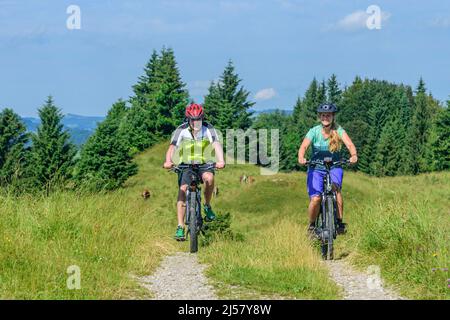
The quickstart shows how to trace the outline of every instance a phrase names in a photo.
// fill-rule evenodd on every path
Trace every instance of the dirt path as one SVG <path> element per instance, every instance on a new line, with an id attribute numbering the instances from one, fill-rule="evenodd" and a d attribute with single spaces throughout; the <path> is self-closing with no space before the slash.
<path id="1" fill-rule="evenodd" d="M 330 274 L 333 279 L 344 291 L 344 300 L 405 300 L 394 292 L 384 287 L 381 278 L 377 274 L 377 267 L 375 266 L 369 268 L 368 273 L 363 273 L 356 270 L 344 261 L 341 260 L 325 261 L 330 271 Z"/>
<path id="2" fill-rule="evenodd" d="M 179 252 L 174 255 L 165 257 L 162 263 L 153 275 L 144 277 L 139 279 L 142 285 L 154 294 L 154 299 L 161 300 L 214 300 L 218 299 L 212 286 L 208 284 L 207 278 L 204 274 L 205 266 L 199 263 L 195 254 Z"/>
<path id="3" fill-rule="evenodd" d="M 182 252 L 179 252 L 171 256 L 166 256 L 160 266 L 153 275 L 138 278 L 139 282 L 154 295 L 153 299 L 162 300 L 217 300 L 218 297 L 213 287 L 209 284 L 204 272 L 206 266 L 199 263 L 196 255 Z M 384 287 L 381 279 L 377 275 L 376 268 L 372 268 L 371 273 L 364 273 L 356 270 L 343 260 L 324 261 L 330 271 L 330 275 L 337 285 L 343 289 L 343 295 L 345 300 L 402 300 L 404 299 L 393 291 Z M 254 299 L 291 299 L 288 297 L 275 296 L 271 297 L 254 294 L 249 295 Z M 239 293 L 239 288 L 228 288 L 233 292 Z M 238 299 L 243 293 L 237 295 L 234 299 Z"/>

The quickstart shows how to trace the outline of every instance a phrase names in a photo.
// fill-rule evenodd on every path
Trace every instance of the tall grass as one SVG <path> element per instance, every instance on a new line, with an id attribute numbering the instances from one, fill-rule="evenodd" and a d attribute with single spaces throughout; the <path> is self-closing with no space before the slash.
<path id="1" fill-rule="evenodd" d="M 247 166 L 234 168 L 230 166 L 223 174 L 217 176 L 218 184 L 227 186 L 215 203 L 216 211 L 227 210 L 233 215 L 232 229 L 245 235 L 245 241 L 219 241 L 199 252 L 201 259 L 211 265 L 208 274 L 218 282 L 257 291 L 266 296 L 307 299 L 334 299 L 339 297 L 339 290 L 328 275 L 328 271 L 321 261 L 319 255 L 306 236 L 306 218 L 304 212 L 307 200 L 303 188 L 294 175 L 258 176 L 258 168 Z M 256 181 L 254 185 L 239 185 L 239 175 L 243 172 L 255 176 Z"/>
<path id="2" fill-rule="evenodd" d="M 0 298 L 23 299 L 105 299 L 140 298 L 146 296 L 131 275 L 151 274 L 159 264 L 163 256 L 179 250 L 188 251 L 188 244 L 175 242 L 172 238 L 176 227 L 175 203 L 177 190 L 177 175 L 166 173 L 161 167 L 166 144 L 160 144 L 136 157 L 140 173 L 128 180 L 123 189 L 103 194 L 92 194 L 75 191 L 54 192 L 49 196 L 16 196 L 0 192 Z M 256 291 L 262 294 L 311 299 L 334 299 L 340 296 L 339 290 L 330 278 L 317 249 L 308 242 L 306 235 L 308 196 L 307 198 L 304 173 L 279 174 L 272 176 L 260 176 L 258 167 L 246 165 L 232 165 L 215 175 L 220 191 L 219 197 L 213 200 L 213 208 L 218 214 L 230 212 L 232 217 L 231 229 L 244 237 L 216 239 L 210 245 L 201 247 L 198 254 L 200 260 L 210 265 L 207 273 L 215 282 Z M 373 264 L 380 266 L 382 275 L 388 285 L 394 285 L 405 297 L 421 299 L 449 299 L 447 284 L 448 273 L 439 268 L 449 268 L 449 235 L 450 172 L 434 173 L 415 177 L 375 178 L 356 173 L 346 173 L 344 179 L 345 220 L 350 224 L 347 235 L 339 237 L 336 243 L 336 259 L 348 256 L 348 260 L 362 270 Z M 79 266 L 81 273 L 81 290 L 67 289 L 67 268 L 73 265 Z M 255 176 L 255 184 L 241 185 L 238 177 L 244 173 Z M 139 196 L 144 188 L 150 188 L 151 198 L 145 201 Z"/>
<path id="3" fill-rule="evenodd" d="M 136 158 L 141 167 L 150 167 L 129 181 L 126 188 L 105 194 L 82 194 L 64 191 L 52 193 L 49 197 L 37 196 L 23 196 L 16 198 L 10 195 L 0 196 L 0 297 L 15 299 L 114 299 L 143 296 L 130 274 L 147 274 L 157 267 L 162 256 L 174 251 L 175 247 L 168 235 L 172 233 L 169 222 L 174 215 L 173 210 L 168 210 L 166 204 L 168 196 L 166 185 L 167 176 L 158 176 L 157 171 L 160 167 L 155 159 L 144 154 Z M 67 268 L 73 265 L 79 266 L 81 274 L 81 289 L 69 290 L 66 283 L 69 276 Z M 139 196 L 144 186 L 150 186 L 149 181 L 162 182 L 151 184 L 153 195 L 152 200 L 145 201 Z"/>
<path id="4" fill-rule="evenodd" d="M 415 299 L 448 299 L 450 295 L 447 283 L 450 273 L 441 269 L 450 268 L 450 239 L 448 235 L 450 230 L 450 172 L 442 172 L 423 175 L 415 177 L 373 178 L 363 186 L 364 192 L 357 197 L 348 197 L 347 218 L 350 223 L 351 231 L 345 241 L 340 241 L 338 249 L 355 253 L 351 257 L 351 261 L 362 268 L 372 264 L 380 266 L 383 278 L 390 284 L 398 288 L 403 295 Z M 361 188 L 361 175 L 351 175 L 347 181 L 350 194 Z"/>

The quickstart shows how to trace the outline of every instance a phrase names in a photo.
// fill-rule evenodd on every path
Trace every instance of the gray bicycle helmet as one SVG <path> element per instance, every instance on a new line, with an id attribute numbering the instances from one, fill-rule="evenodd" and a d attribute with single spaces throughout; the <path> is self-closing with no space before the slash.
<path id="1" fill-rule="evenodd" d="M 331 103 L 325 103 L 318 106 L 317 111 L 318 112 L 338 112 L 337 106 Z"/>

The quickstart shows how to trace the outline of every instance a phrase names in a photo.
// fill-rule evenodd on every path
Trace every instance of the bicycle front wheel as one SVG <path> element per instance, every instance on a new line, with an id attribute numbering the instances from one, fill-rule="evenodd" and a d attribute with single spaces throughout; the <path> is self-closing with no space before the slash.
<path id="1" fill-rule="evenodd" d="M 189 197 L 189 230 L 190 238 L 190 253 L 194 253 L 198 251 L 198 234 L 197 225 L 198 227 L 197 218 L 197 209 L 196 192 L 190 192 Z"/>

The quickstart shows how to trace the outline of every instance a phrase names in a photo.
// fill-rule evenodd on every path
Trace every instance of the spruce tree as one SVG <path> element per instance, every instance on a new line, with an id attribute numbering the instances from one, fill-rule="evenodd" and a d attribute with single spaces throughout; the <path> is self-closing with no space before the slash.
<path id="1" fill-rule="evenodd" d="M 367 115 L 368 125 L 368 129 L 367 133 L 366 142 L 360 155 L 360 159 L 359 163 L 358 168 L 365 173 L 370 174 L 374 174 L 374 163 L 375 157 L 377 150 L 377 145 L 383 128 L 386 122 L 387 118 L 387 110 L 389 106 L 387 101 L 384 95 L 380 92 L 373 98 L 372 106 Z"/>
<path id="2" fill-rule="evenodd" d="M 41 123 L 37 129 L 37 133 L 32 133 L 32 143 L 31 154 L 33 163 L 32 172 L 33 178 L 36 185 L 44 189 L 47 193 L 64 182 L 71 177 L 71 171 L 74 164 L 73 159 L 76 152 L 76 148 L 70 141 L 70 136 L 67 130 L 63 130 L 62 120 L 63 116 L 60 110 L 54 104 L 53 98 L 50 95 L 42 108 L 38 110 Z"/>
<path id="3" fill-rule="evenodd" d="M 320 86 L 314 77 L 305 93 L 304 97 L 301 101 L 301 105 L 297 106 L 300 109 L 298 119 L 298 124 L 300 128 L 306 128 L 308 129 L 314 126 L 317 122 L 317 108 L 320 103 L 318 97 L 319 99 Z"/>
<path id="4" fill-rule="evenodd" d="M 432 149 L 433 159 L 433 168 L 436 170 L 450 170 L 450 100 L 447 100 L 447 108 L 442 108 L 438 114 L 434 128 L 435 135 L 431 145 Z"/>
<path id="5" fill-rule="evenodd" d="M 429 171 L 429 167 L 427 153 L 427 146 L 429 141 L 429 137 L 431 125 L 431 116 L 428 104 L 428 99 L 426 93 L 426 88 L 423 79 L 421 78 L 418 85 L 414 99 L 414 109 L 410 129 L 408 135 L 408 145 L 410 158 L 411 157 L 415 159 L 411 164 L 410 173 L 414 174 Z"/>
<path id="6" fill-rule="evenodd" d="M 281 135 L 282 139 L 280 142 L 280 169 L 284 171 L 304 170 L 304 167 L 300 166 L 298 162 L 298 151 L 301 144 L 305 135 L 302 131 L 302 133 L 299 132 L 299 128 L 297 124 L 291 116 L 287 121 L 285 126 L 282 129 Z"/>
<path id="7" fill-rule="evenodd" d="M 369 94 L 369 89 L 370 84 L 368 80 L 363 81 L 360 77 L 355 77 L 355 78 L 351 86 L 348 87 L 342 94 L 342 98 L 338 107 L 340 111 L 337 115 L 337 120 L 346 128 L 348 123 L 349 124 L 353 123 L 359 120 L 360 121 L 367 123 L 367 114 L 370 107 L 373 96 Z"/>
<path id="8" fill-rule="evenodd" d="M 130 97 L 131 106 L 126 115 L 120 128 L 121 134 L 127 142 L 130 152 L 134 154 L 147 148 L 153 144 L 157 140 L 155 130 L 155 121 L 158 116 L 156 112 L 155 92 L 157 85 L 157 69 L 159 68 L 160 58 L 156 51 L 154 50 L 144 69 L 144 74 L 140 76 L 137 83 L 133 87 L 134 96 Z"/>
<path id="9" fill-rule="evenodd" d="M 154 115 L 156 112 L 155 132 L 156 136 L 166 138 L 180 125 L 184 118 L 184 111 L 189 101 L 188 93 L 182 80 L 178 68 L 173 50 L 162 48 L 159 65 L 155 72 L 156 77 L 155 90 L 152 94 L 153 94 L 155 98 Z"/>
<path id="10" fill-rule="evenodd" d="M 328 79 L 327 86 L 328 98 L 328 102 L 334 103 L 335 104 L 339 104 L 341 97 L 342 92 L 339 87 L 339 82 L 338 84 L 337 78 L 335 74 L 331 74 L 333 75 Z"/>
<path id="11" fill-rule="evenodd" d="M 327 100 L 327 89 L 324 79 L 319 86 L 317 92 L 316 102 L 317 106 L 324 103 L 329 102 L 329 100 Z"/>
<path id="12" fill-rule="evenodd" d="M 137 152 L 142 151 L 154 144 L 158 139 L 155 133 L 155 128 L 154 124 L 156 117 L 149 108 L 142 104 L 137 99 L 131 99 L 131 106 L 124 116 L 122 125 L 119 127 L 120 133 L 125 139 L 131 154 L 136 154 Z"/>
<path id="13" fill-rule="evenodd" d="M 138 83 L 133 86 L 134 96 L 130 98 L 131 107 L 127 115 L 121 128 L 122 133 L 126 138 L 130 150 L 132 154 L 145 149 L 161 139 L 168 137 L 184 118 L 184 111 L 188 101 L 188 93 L 183 82 L 180 75 L 173 50 L 169 49 L 163 48 L 159 54 L 155 50 L 144 69 L 144 75 L 138 78 Z"/>
<path id="14" fill-rule="evenodd" d="M 27 149 L 25 146 L 29 138 L 26 132 L 26 128 L 20 118 L 12 109 L 6 108 L 0 114 L 0 186 L 5 186 L 13 184 L 17 186 L 26 173 L 26 167 Z"/>
<path id="15" fill-rule="evenodd" d="M 138 81 L 133 87 L 134 96 L 131 97 L 131 101 L 136 100 L 141 107 L 148 109 L 153 102 L 148 100 L 152 97 L 151 93 L 154 91 L 154 87 L 156 80 L 156 74 L 159 63 L 159 57 L 156 51 L 157 50 L 153 50 L 151 57 L 144 68 L 144 74 L 138 78 Z"/>
<path id="16" fill-rule="evenodd" d="M 248 101 L 249 92 L 245 90 L 243 86 L 240 86 L 241 80 L 235 70 L 233 63 L 229 61 L 218 82 L 211 84 L 209 91 L 205 98 L 204 104 L 207 120 L 213 124 L 218 130 L 233 129 L 248 129 L 252 123 L 251 117 L 252 113 L 249 110 L 255 103 Z"/>
<path id="17" fill-rule="evenodd" d="M 121 134 L 120 128 L 122 121 L 128 112 L 125 101 L 120 100 L 113 105 L 104 121 L 99 124 L 94 134 L 88 140 L 81 150 L 81 158 L 77 165 L 75 179 L 78 185 L 84 186 L 91 190 L 111 190 L 122 186 L 128 177 L 137 173 L 137 165 L 132 162 L 132 156 L 129 152 L 127 137 Z"/>
<path id="18" fill-rule="evenodd" d="M 377 176 L 395 176 L 398 172 L 402 156 L 402 142 L 398 135 L 398 130 L 400 126 L 400 117 L 396 114 L 383 128 L 377 145 L 373 163 L 372 162 L 373 173 Z"/>

